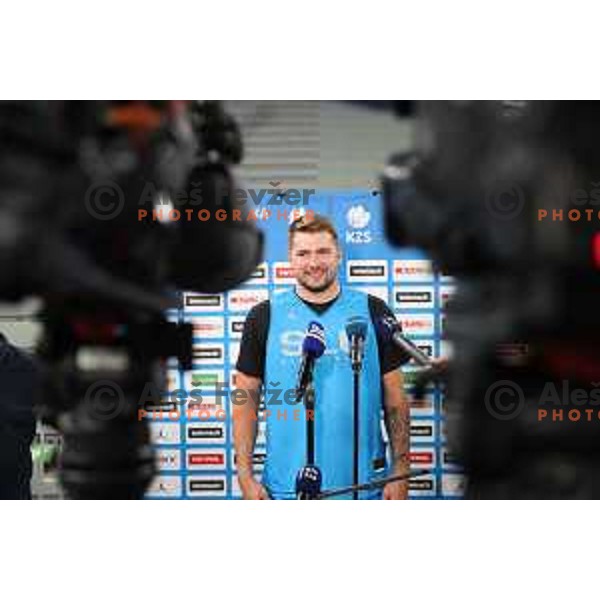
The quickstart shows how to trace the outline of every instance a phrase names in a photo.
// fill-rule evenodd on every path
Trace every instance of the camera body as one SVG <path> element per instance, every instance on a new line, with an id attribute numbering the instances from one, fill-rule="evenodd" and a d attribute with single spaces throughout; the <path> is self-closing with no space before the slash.
<path id="1" fill-rule="evenodd" d="M 576 102 L 419 102 L 416 118 L 416 153 L 392 157 L 382 180 L 388 236 L 394 244 L 421 247 L 433 260 L 435 267 L 457 278 L 457 294 L 448 305 L 447 334 L 454 351 L 447 377 L 447 414 L 451 443 L 467 473 L 467 496 L 480 498 L 599 497 L 597 482 L 600 418 L 568 411 L 584 408 L 563 391 L 565 386 L 583 391 L 591 400 L 595 381 L 600 382 L 600 365 L 593 347 L 600 323 L 595 304 L 600 291 L 597 208 L 582 206 L 582 197 L 594 201 L 593 186 L 600 172 L 600 154 L 593 142 L 600 127 L 600 104 Z M 510 346 L 522 348 L 517 355 L 505 352 Z"/>

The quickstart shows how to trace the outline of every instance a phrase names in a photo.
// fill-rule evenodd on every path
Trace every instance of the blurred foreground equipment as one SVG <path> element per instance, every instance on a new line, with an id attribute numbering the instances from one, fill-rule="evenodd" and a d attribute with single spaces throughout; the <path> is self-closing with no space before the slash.
<path id="1" fill-rule="evenodd" d="M 191 325 L 178 326 L 165 321 L 164 310 L 175 306 L 176 289 L 214 292 L 227 290 L 249 277 L 262 256 L 262 236 L 248 222 L 152 219 L 140 219 L 140 208 L 151 212 L 165 207 L 165 199 L 177 198 L 179 211 L 192 199 L 211 212 L 223 206 L 234 187 L 228 166 L 242 158 L 242 142 L 235 124 L 216 102 L 103 101 L 99 102 L 0 102 L 0 299 L 14 301 L 30 296 L 42 297 L 44 333 L 39 353 L 47 366 L 43 417 L 64 435 L 64 447 L 59 465 L 66 494 L 72 498 L 141 498 L 154 473 L 154 462 L 146 422 L 137 418 L 143 399 L 156 400 L 156 390 L 165 391 L 164 364 L 168 357 L 176 357 L 184 369 L 191 368 Z"/>
<path id="2" fill-rule="evenodd" d="M 447 405 L 451 443 L 466 469 L 468 498 L 600 498 L 600 362 L 597 348 L 600 319 L 596 306 L 600 290 L 600 149 L 596 132 L 600 133 L 600 102 L 419 102 L 416 114 L 416 153 L 393 156 L 383 176 L 387 232 L 392 243 L 420 247 L 433 259 L 437 268 L 457 278 L 458 292 L 448 308 L 447 332 L 454 349 L 448 377 Z"/>

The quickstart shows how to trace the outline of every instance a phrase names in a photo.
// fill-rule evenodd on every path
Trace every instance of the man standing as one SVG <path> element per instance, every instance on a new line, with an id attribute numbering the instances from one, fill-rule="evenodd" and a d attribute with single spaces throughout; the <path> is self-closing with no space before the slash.
<path id="1" fill-rule="evenodd" d="M 399 367 L 410 359 L 380 333 L 381 317 L 394 315 L 383 301 L 373 296 L 341 287 L 338 276 L 341 253 L 336 230 L 328 220 L 318 215 L 309 220 L 299 219 L 290 226 L 288 248 L 291 267 L 296 279 L 295 290 L 286 291 L 253 307 L 246 320 L 237 365 L 236 387 L 245 391 L 245 401 L 233 405 L 233 428 L 239 482 L 244 499 L 295 498 L 295 477 L 306 461 L 306 414 L 302 404 L 291 405 L 285 401 L 272 406 L 266 397 L 266 458 L 262 483 L 255 478 L 252 459 L 257 431 L 258 400 L 261 386 L 267 389 L 276 386 L 284 392 L 295 388 L 300 354 L 299 346 L 310 322 L 318 321 L 325 330 L 326 352 L 316 363 L 314 378 L 316 401 L 314 418 L 315 428 L 315 461 L 323 475 L 323 491 L 353 484 L 353 403 L 352 372 L 347 349 L 345 325 L 351 317 L 363 317 L 368 324 L 360 387 L 359 484 L 385 475 L 406 474 L 409 468 L 409 407 L 403 391 L 403 378 Z M 383 490 L 383 499 L 407 499 L 408 480 L 388 483 Z M 387 468 L 381 425 L 382 410 L 391 447 L 392 469 Z M 360 498 L 381 498 L 381 490 L 361 493 Z"/>

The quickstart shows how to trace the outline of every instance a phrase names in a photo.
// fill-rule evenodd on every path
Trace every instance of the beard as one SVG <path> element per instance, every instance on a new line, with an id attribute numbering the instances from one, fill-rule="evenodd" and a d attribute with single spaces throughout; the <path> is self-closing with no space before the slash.
<path id="1" fill-rule="evenodd" d="M 325 291 L 335 285 L 336 279 L 336 273 L 328 273 L 324 279 L 324 280 L 318 283 L 312 283 L 308 277 L 302 276 L 297 276 L 296 278 L 298 282 L 305 288 L 310 291 L 314 293 L 320 293 Z"/>

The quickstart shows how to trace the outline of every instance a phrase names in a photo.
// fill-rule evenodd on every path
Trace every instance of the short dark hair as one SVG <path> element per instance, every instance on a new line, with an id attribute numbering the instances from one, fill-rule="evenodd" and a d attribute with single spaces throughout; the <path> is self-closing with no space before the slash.
<path id="1" fill-rule="evenodd" d="M 327 218 L 321 215 L 314 214 L 309 218 L 304 216 L 300 217 L 292 222 L 289 228 L 289 245 L 291 248 L 294 234 L 300 232 L 312 233 L 327 232 L 332 236 L 336 244 L 339 245 L 338 234 L 332 222 Z"/>

